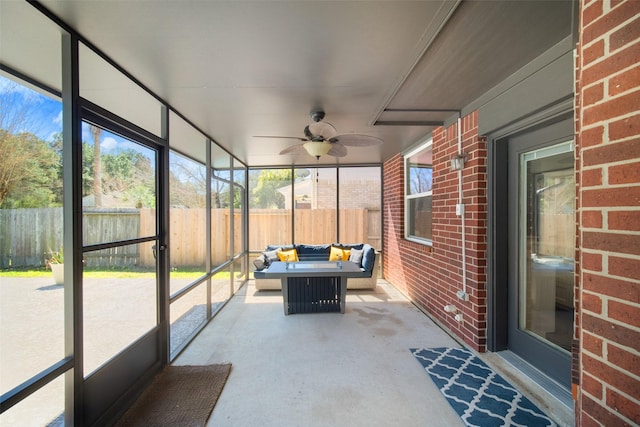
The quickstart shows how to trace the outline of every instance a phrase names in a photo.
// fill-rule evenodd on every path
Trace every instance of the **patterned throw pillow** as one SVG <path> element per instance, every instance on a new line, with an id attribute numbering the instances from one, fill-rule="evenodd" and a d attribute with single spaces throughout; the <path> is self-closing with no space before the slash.
<path id="1" fill-rule="evenodd" d="M 253 264 L 258 272 L 259 271 L 260 271 L 269 266 L 267 265 L 268 260 L 266 259 L 265 254 L 261 254 L 261 255 L 254 259 Z"/>
<path id="2" fill-rule="evenodd" d="M 284 262 L 288 261 L 291 262 L 295 262 L 299 261 L 296 249 L 291 249 L 285 251 L 281 250 L 277 252 L 278 257 L 280 261 Z"/>
<path id="3" fill-rule="evenodd" d="M 272 262 L 279 261 L 278 251 L 281 249 L 275 249 L 277 250 L 273 250 L 264 252 L 264 254 L 266 262 L 266 267 L 268 267 Z"/>
<path id="4" fill-rule="evenodd" d="M 345 261 L 349 260 L 350 253 L 350 249 L 341 248 L 341 247 L 332 246 L 330 252 L 329 261 Z"/>

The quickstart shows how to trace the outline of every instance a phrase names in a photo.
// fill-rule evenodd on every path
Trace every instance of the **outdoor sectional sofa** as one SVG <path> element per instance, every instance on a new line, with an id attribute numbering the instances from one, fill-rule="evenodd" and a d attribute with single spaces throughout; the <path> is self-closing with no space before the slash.
<path id="1" fill-rule="evenodd" d="M 357 264 L 362 272 L 362 277 L 348 278 L 347 289 L 375 289 L 378 275 L 379 257 L 374 248 L 368 244 L 336 244 L 318 245 L 301 244 L 291 245 L 269 245 L 253 262 L 256 269 L 254 273 L 256 290 L 281 290 L 281 280 L 265 278 L 264 272 L 272 262 L 281 260 L 278 255 L 278 250 L 282 254 L 295 249 L 299 261 L 329 261 L 332 251 L 345 250 L 348 255 L 347 259 Z"/>

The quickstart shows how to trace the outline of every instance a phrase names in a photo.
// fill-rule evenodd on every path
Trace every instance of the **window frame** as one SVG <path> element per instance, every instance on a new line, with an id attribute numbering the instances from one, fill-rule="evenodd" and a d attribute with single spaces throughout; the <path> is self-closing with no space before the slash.
<path id="1" fill-rule="evenodd" d="M 404 154 L 403 158 L 404 164 L 404 239 L 427 246 L 433 246 L 433 228 L 431 231 L 432 238 L 427 238 L 415 235 L 411 226 L 411 216 L 412 210 L 409 208 L 411 200 L 426 198 L 431 198 L 433 207 L 433 159 L 431 163 L 432 179 L 431 187 L 429 191 L 414 194 L 410 194 L 410 160 L 411 158 L 430 149 L 433 157 L 433 139 L 429 138 L 412 150 Z M 433 221 L 433 210 L 431 216 Z"/>

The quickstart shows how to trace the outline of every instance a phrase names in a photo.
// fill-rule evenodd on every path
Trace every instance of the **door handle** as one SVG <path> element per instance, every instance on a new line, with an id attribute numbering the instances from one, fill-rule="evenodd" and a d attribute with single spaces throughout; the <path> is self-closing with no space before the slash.
<path id="1" fill-rule="evenodd" d="M 167 246 L 163 244 L 159 245 L 153 245 L 152 248 L 154 260 L 155 258 L 157 261 L 157 251 L 159 250 L 163 251 L 166 250 Z"/>

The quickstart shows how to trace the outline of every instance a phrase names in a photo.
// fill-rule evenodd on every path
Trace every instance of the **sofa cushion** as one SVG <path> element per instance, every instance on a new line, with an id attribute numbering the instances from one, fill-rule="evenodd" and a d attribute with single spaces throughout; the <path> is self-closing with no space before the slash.
<path id="1" fill-rule="evenodd" d="M 363 249 L 364 244 L 363 243 L 351 244 L 337 243 L 333 243 L 332 246 L 341 247 L 341 248 L 350 249 L 355 249 L 359 250 Z"/>
<path id="2" fill-rule="evenodd" d="M 330 250 L 329 259 L 329 261 L 345 261 L 349 259 L 350 251 L 352 250 L 339 247 L 333 246 L 332 246 Z"/>
<path id="3" fill-rule="evenodd" d="M 265 252 L 275 251 L 280 250 L 287 250 L 295 248 L 295 246 L 290 244 L 288 245 L 268 245 L 265 250 Z"/>
<path id="4" fill-rule="evenodd" d="M 365 250 L 359 249 L 352 249 L 350 250 L 350 254 L 349 261 L 350 261 L 357 265 L 358 267 L 362 267 L 362 262 L 364 251 Z"/>
<path id="5" fill-rule="evenodd" d="M 278 257 L 281 262 L 289 261 L 290 262 L 295 262 L 299 260 L 298 257 L 297 250 L 294 248 L 287 250 L 279 250 L 277 253 Z"/>
<path id="6" fill-rule="evenodd" d="M 375 253 L 375 249 L 368 244 L 363 245 L 363 252 L 362 267 L 365 271 L 370 272 L 372 271 L 374 264 L 376 255 Z"/>
<path id="7" fill-rule="evenodd" d="M 299 257 L 303 257 L 308 255 L 314 257 L 328 256 L 330 248 L 330 245 L 317 245 L 303 244 L 299 244 L 295 246 L 298 253 Z"/>

